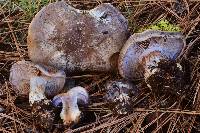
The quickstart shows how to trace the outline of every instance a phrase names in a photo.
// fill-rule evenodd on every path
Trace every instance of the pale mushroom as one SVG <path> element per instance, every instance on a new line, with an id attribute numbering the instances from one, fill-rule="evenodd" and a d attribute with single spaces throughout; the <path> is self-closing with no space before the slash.
<path id="1" fill-rule="evenodd" d="M 109 105 L 109 107 L 114 113 L 121 114 L 126 114 L 131 112 L 132 110 L 133 112 L 133 106 L 134 102 L 133 101 L 134 97 L 136 97 L 139 93 L 138 89 L 137 88 L 132 82 L 124 80 L 112 80 L 110 81 L 109 81 L 105 84 L 106 94 L 104 97 L 105 103 L 106 101 Z"/>
<path id="2" fill-rule="evenodd" d="M 66 93 L 62 93 L 54 97 L 52 101 L 53 103 L 56 107 L 62 104 L 62 110 L 60 114 L 61 119 L 62 119 L 64 124 L 67 125 L 71 124 L 72 123 L 76 123 L 78 122 L 80 118 L 81 112 L 79 109 L 78 104 L 82 104 L 84 105 L 88 104 L 88 97 L 89 99 L 88 93 L 85 88 L 78 86 L 71 89 Z"/>
<path id="3" fill-rule="evenodd" d="M 65 79 L 66 75 L 65 75 L 64 71 L 58 70 L 52 67 L 47 66 L 43 65 L 37 65 L 31 62 L 27 61 L 18 61 L 18 62 L 12 65 L 10 72 L 10 77 L 9 79 L 14 89 L 18 94 L 23 95 L 29 96 L 29 100 L 30 104 L 32 104 L 37 101 L 40 101 L 49 97 L 52 97 L 56 95 L 61 92 L 65 83 Z"/>
<path id="4" fill-rule="evenodd" d="M 31 60 L 35 63 L 40 63 L 53 66 L 59 69 L 66 69 L 66 73 L 76 73 L 86 71 L 107 71 L 111 70 L 112 62 L 112 56 L 117 55 L 123 45 L 128 37 L 128 32 L 127 21 L 121 13 L 115 8 L 110 4 L 102 4 L 93 9 L 89 10 L 79 10 L 74 8 L 63 1 L 59 2 L 52 3 L 42 8 L 36 15 L 33 19 L 29 27 L 28 32 L 28 46 L 29 56 Z"/>
<path id="5" fill-rule="evenodd" d="M 147 30 L 146 32 L 133 34 L 127 41 L 123 47 L 120 53 L 119 59 L 119 63 L 118 68 L 121 75 L 123 77 L 130 80 L 135 80 L 139 79 L 144 78 L 150 88 L 155 85 L 158 85 L 155 81 L 159 82 L 158 79 L 161 79 L 162 76 L 166 78 L 166 81 L 164 78 L 159 85 L 162 84 L 164 87 L 169 88 L 172 82 L 176 82 L 176 80 L 182 80 L 183 76 L 182 68 L 180 64 L 176 62 L 176 61 L 178 57 L 182 51 L 185 45 L 185 40 L 181 33 L 179 32 L 168 32 L 151 30 Z M 154 81 L 149 77 L 154 77 Z"/>
<path id="6" fill-rule="evenodd" d="M 183 49 L 184 45 L 185 47 L 185 42 L 184 38 L 181 33 L 177 32 L 169 32 L 150 30 L 148 30 L 142 33 L 136 33 L 131 36 L 127 41 L 123 47 L 120 53 L 119 60 L 119 71 L 121 75 L 125 78 L 130 79 L 136 79 L 143 78 L 145 74 L 148 75 L 147 72 L 148 74 L 150 67 L 148 66 L 153 66 L 157 65 L 158 62 L 163 59 L 176 60 L 176 59 L 179 55 Z"/>

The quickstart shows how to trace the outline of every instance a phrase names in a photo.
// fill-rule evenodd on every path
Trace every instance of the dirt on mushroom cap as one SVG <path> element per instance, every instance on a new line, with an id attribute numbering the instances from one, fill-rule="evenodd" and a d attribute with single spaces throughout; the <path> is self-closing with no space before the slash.
<path id="1" fill-rule="evenodd" d="M 64 2 L 56 2 L 49 5 L 45 7 L 39 12 L 37 14 L 31 23 L 29 27 L 28 37 L 29 55 L 32 61 L 38 63 L 42 63 L 47 65 L 51 65 L 60 69 L 65 69 L 70 73 L 84 71 L 109 71 L 111 67 L 109 60 L 111 56 L 119 51 L 127 39 L 128 36 L 127 21 L 121 14 L 119 11 L 109 4 L 103 4 L 91 10 L 87 11 L 82 11 L 74 8 L 68 5 Z"/>
<path id="2" fill-rule="evenodd" d="M 119 61 L 119 71 L 121 75 L 125 78 L 132 79 L 138 79 L 143 78 L 144 69 L 141 63 L 140 64 L 141 60 L 140 58 L 149 53 L 152 51 L 154 51 L 159 48 L 161 53 L 162 54 L 168 58 L 174 60 L 176 60 L 180 53 L 182 52 L 185 45 L 185 40 L 181 34 L 182 33 L 176 32 L 168 32 L 152 30 L 148 30 L 142 33 L 136 33 L 131 36 L 127 41 L 120 52 Z"/>

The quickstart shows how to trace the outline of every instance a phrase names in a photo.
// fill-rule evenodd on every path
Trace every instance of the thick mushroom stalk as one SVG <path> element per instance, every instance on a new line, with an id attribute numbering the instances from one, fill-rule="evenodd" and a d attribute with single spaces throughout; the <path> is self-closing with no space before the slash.
<path id="1" fill-rule="evenodd" d="M 43 100 L 47 100 L 46 96 L 45 95 L 45 88 L 46 82 L 44 78 L 38 77 L 37 76 L 30 79 L 30 90 L 29 97 L 29 101 L 31 105 L 35 102 L 41 101 Z"/>
<path id="2" fill-rule="evenodd" d="M 88 104 L 88 99 L 89 97 L 87 91 L 82 87 L 78 86 L 71 89 L 66 93 L 63 93 L 58 95 L 53 98 L 53 104 L 56 106 L 60 106 L 58 105 L 62 104 L 62 110 L 60 114 L 61 119 L 62 119 L 64 124 L 67 125 L 71 124 L 73 121 L 73 123 L 77 123 L 78 122 L 80 118 L 81 112 L 79 109 L 78 104 Z"/>
<path id="3" fill-rule="evenodd" d="M 10 72 L 10 77 L 9 79 L 13 86 L 15 91 L 21 95 L 25 95 L 28 96 L 29 94 L 29 101 L 31 105 L 35 102 L 38 102 L 44 99 L 44 100 L 48 98 L 48 97 L 52 97 L 60 93 L 60 92 L 63 88 L 65 82 L 65 78 L 66 76 L 64 72 L 56 69 L 55 68 L 43 65 L 35 65 L 35 64 L 28 61 L 20 61 L 12 65 Z"/>
<path id="4" fill-rule="evenodd" d="M 131 36 L 123 47 L 120 53 L 119 60 L 119 66 L 118 64 L 119 71 L 122 76 L 127 79 L 135 80 L 139 79 L 144 78 L 148 86 L 151 88 L 152 86 L 159 89 L 163 88 L 169 88 L 173 89 L 178 87 L 175 85 L 181 84 L 182 80 L 183 73 L 181 65 L 177 63 L 177 59 L 180 54 L 185 46 L 185 42 L 184 38 L 181 33 L 177 32 L 169 32 L 150 30 L 141 33 L 137 33 Z"/>
<path id="5" fill-rule="evenodd" d="M 102 4 L 93 9 L 89 10 L 79 10 L 74 8 L 63 1 L 52 3 L 42 8 L 36 15 L 33 19 L 29 27 L 28 32 L 28 50 L 30 59 L 35 63 L 40 63 L 53 66 L 60 69 L 65 69 L 67 73 L 72 74 L 89 71 L 94 72 L 111 71 L 112 65 L 111 58 L 118 53 L 128 37 L 128 30 L 127 21 L 123 15 L 114 7 L 110 4 Z"/>

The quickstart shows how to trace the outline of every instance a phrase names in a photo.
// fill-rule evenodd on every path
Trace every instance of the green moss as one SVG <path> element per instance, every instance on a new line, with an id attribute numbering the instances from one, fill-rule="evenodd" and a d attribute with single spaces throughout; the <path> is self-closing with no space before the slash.
<path id="1" fill-rule="evenodd" d="M 142 28 L 137 31 L 138 32 L 142 32 L 149 29 L 155 30 L 168 31 L 174 32 L 181 31 L 180 27 L 176 25 L 174 25 L 170 23 L 168 22 L 170 21 L 164 20 L 160 20 L 160 21 L 156 23 Z"/>
<path id="2" fill-rule="evenodd" d="M 49 3 L 55 1 L 53 0 L 18 0 L 18 4 L 19 6 L 23 11 L 25 15 L 25 18 L 28 19 L 32 19 L 32 18 L 41 8 Z"/>

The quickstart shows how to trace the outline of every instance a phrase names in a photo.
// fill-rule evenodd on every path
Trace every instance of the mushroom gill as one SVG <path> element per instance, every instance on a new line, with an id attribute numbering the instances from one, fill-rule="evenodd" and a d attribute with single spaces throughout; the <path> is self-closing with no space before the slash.
<path id="1" fill-rule="evenodd" d="M 178 61 L 178 57 L 179 57 L 185 45 L 185 41 L 184 38 L 180 32 L 168 32 L 152 30 L 147 30 L 147 31 L 140 33 L 133 34 L 127 41 L 120 52 L 118 69 L 122 77 L 131 80 L 144 79 L 148 87 L 154 90 L 160 90 L 158 91 L 165 90 L 171 90 L 176 92 L 174 93 L 178 93 L 182 87 L 183 81 L 183 73 L 181 65 Z"/>

